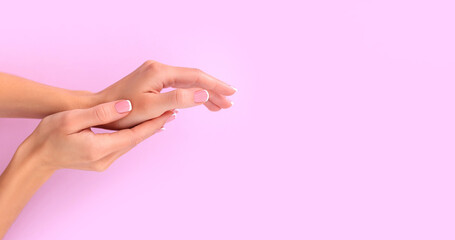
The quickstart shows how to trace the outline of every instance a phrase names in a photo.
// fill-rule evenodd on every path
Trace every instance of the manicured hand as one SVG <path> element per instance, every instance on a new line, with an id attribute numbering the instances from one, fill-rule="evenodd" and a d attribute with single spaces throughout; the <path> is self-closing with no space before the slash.
<path id="1" fill-rule="evenodd" d="M 92 108 L 71 110 L 50 115 L 44 118 L 32 134 L 20 145 L 11 161 L 0 176 L 0 238 L 2 238 L 35 192 L 49 179 L 56 170 L 64 168 L 100 171 L 107 169 L 116 159 L 142 141 L 160 130 L 166 121 L 172 120 L 175 116 L 173 112 L 169 111 L 151 120 L 146 121 L 132 128 L 110 133 L 95 134 L 90 127 L 112 123 L 128 116 L 132 109 L 131 101 L 125 100 L 119 100 L 98 105 Z"/>
<path id="2" fill-rule="evenodd" d="M 233 104 L 226 97 L 234 94 L 236 89 L 221 81 L 197 69 L 170 66 L 154 61 L 146 61 L 144 64 L 127 76 L 97 94 L 102 102 L 112 101 L 118 99 L 130 99 L 135 109 L 126 117 L 111 123 L 102 126 L 111 129 L 121 129 L 131 127 L 142 122 L 159 116 L 167 111 L 179 108 L 187 108 L 203 104 L 210 110 L 217 111 L 223 108 L 229 108 Z M 160 93 L 163 89 L 169 87 L 176 88 L 176 90 L 164 93 Z"/>
<path id="3" fill-rule="evenodd" d="M 167 111 L 163 114 L 151 120 L 146 121 L 130 129 L 124 129 L 116 132 L 96 134 L 90 130 L 92 126 L 105 125 L 123 119 L 128 116 L 132 109 L 131 101 L 126 100 L 121 100 L 102 104 L 88 109 L 79 109 L 62 112 L 45 117 L 35 130 L 21 145 L 15 154 L 14 161 L 29 161 L 30 165 L 51 170 L 55 170 L 63 168 L 102 171 L 112 164 L 116 159 L 142 141 L 161 129 L 167 120 L 172 120 L 175 115 L 171 111 Z"/>

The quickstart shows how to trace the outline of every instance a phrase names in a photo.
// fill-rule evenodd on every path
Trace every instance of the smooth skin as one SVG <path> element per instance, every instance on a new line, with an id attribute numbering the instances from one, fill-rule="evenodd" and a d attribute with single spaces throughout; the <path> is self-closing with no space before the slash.
<path id="1" fill-rule="evenodd" d="M 159 116 L 166 111 L 178 108 L 187 108 L 202 104 L 193 102 L 193 94 L 197 91 L 203 89 L 208 90 L 210 97 L 204 104 L 210 111 L 217 111 L 223 108 L 228 108 L 233 105 L 226 97 L 234 94 L 236 89 L 198 69 L 169 66 L 149 59 L 134 71 L 122 79 L 98 93 L 93 93 L 86 91 L 73 91 L 49 86 L 8 74 L 0 73 L 0 117 L 33 118 L 42 118 L 51 114 L 67 110 L 85 108 L 89 108 L 102 103 L 122 99 L 129 99 L 135 107 L 133 112 L 127 118 L 102 126 L 111 129 L 120 129 L 133 126 L 139 123 Z M 164 93 L 159 93 L 165 88 L 176 88 L 176 90 Z"/>
<path id="2" fill-rule="evenodd" d="M 160 131 L 166 122 L 173 119 L 176 113 L 174 109 L 191 107 L 203 104 L 213 112 L 233 105 L 225 97 L 236 93 L 234 88 L 197 69 L 173 67 L 153 61 L 147 61 L 132 73 L 99 93 L 92 93 L 84 91 L 72 91 L 44 85 L 22 78 L 6 74 L 0 74 L 0 117 L 16 117 L 43 118 L 33 133 L 20 145 L 9 164 L 0 177 L 0 238 L 2 238 L 35 192 L 49 179 L 56 170 L 64 168 L 97 171 L 104 171 L 119 157 L 147 138 Z M 195 102 L 193 97 L 194 93 L 203 89 L 209 91 L 211 97 L 205 102 Z M 112 133 L 95 134 L 90 128 L 99 126 L 119 130 Z M 131 101 L 132 109 L 120 110 L 117 106 L 127 100 Z M 165 93 L 160 93 L 163 88 L 173 87 L 178 89 Z"/>

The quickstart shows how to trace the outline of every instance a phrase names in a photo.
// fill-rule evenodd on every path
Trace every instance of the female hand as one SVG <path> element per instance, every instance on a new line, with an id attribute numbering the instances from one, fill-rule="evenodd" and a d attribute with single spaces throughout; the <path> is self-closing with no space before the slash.
<path id="1" fill-rule="evenodd" d="M 63 168 L 102 171 L 112 164 L 114 160 L 128 151 L 140 142 L 160 130 L 167 120 L 172 120 L 175 115 L 170 111 L 166 112 L 160 116 L 152 120 L 146 121 L 130 129 L 125 129 L 111 133 L 94 134 L 90 128 L 94 126 L 103 125 L 125 118 L 133 107 L 128 99 L 103 104 L 87 109 L 78 109 L 57 113 L 44 118 L 35 130 L 21 145 L 18 149 L 13 159 L 18 159 L 15 161 L 29 161 L 31 165 L 40 167 L 51 171 Z"/>
<path id="2" fill-rule="evenodd" d="M 236 89 L 221 81 L 197 69 L 170 66 L 154 61 L 147 61 L 133 72 L 109 87 L 96 94 L 102 103 L 119 99 L 130 99 L 135 108 L 128 116 L 115 122 L 103 125 L 102 127 L 112 129 L 121 129 L 130 127 L 142 122 L 159 116 L 165 112 L 174 109 L 191 107 L 203 104 L 210 110 L 217 111 L 223 108 L 228 108 L 233 105 L 226 97 L 234 94 Z M 177 88 L 176 90 L 164 93 L 160 93 L 163 89 L 169 87 Z"/>
<path id="3" fill-rule="evenodd" d="M 66 168 L 102 171 L 111 165 L 113 161 L 143 140 L 157 132 L 168 121 L 173 119 L 175 113 L 168 111 L 153 120 L 146 121 L 130 129 L 126 129 L 111 133 L 96 134 L 91 131 L 91 127 L 110 123 L 127 117 L 132 108 L 130 101 L 126 100 L 104 103 L 88 109 L 80 109 L 57 113 L 44 118 L 32 134 L 21 144 L 7 168 L 0 176 L 0 239 L 2 238 L 28 201 L 38 189 L 57 169 Z"/>

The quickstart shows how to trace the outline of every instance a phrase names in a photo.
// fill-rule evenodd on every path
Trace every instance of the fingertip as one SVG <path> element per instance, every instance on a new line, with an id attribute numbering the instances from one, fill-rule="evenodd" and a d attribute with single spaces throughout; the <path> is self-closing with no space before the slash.
<path id="1" fill-rule="evenodd" d="M 204 102 L 207 102 L 209 100 L 210 96 L 209 92 L 206 90 L 202 90 L 205 91 L 206 95 L 206 98 Z"/>
<path id="2" fill-rule="evenodd" d="M 199 90 L 195 92 L 194 93 L 194 102 L 197 103 L 204 103 L 208 101 L 210 97 L 210 95 L 208 91 L 204 89 L 203 90 Z"/>
<path id="3" fill-rule="evenodd" d="M 173 112 L 175 111 L 166 111 L 166 112 L 162 114 L 159 118 L 160 118 L 160 121 L 162 121 L 162 125 L 164 125 L 166 123 L 175 119 L 177 115 L 177 114 Z"/>
<path id="4" fill-rule="evenodd" d="M 117 102 L 116 102 L 114 106 L 115 106 L 116 111 L 119 113 L 126 113 L 131 111 L 132 109 L 132 104 L 130 100 L 121 100 Z"/>
<path id="5" fill-rule="evenodd" d="M 167 129 L 163 127 L 159 129 L 154 133 L 157 133 L 162 132 L 166 130 Z"/>
<path id="6" fill-rule="evenodd" d="M 166 123 L 168 123 L 176 119 L 177 114 L 175 113 L 172 114 L 172 115 L 167 118 Z"/>
<path id="7" fill-rule="evenodd" d="M 133 128 L 141 137 L 141 139 L 145 139 L 151 136 L 161 130 L 162 132 L 164 129 L 163 125 L 164 126 L 169 118 L 174 115 L 173 111 L 166 111 L 160 116 L 156 118 L 149 120 L 138 125 Z"/>
<path id="8" fill-rule="evenodd" d="M 132 104 L 130 100 L 126 100 L 129 104 L 129 111 L 133 110 L 132 109 Z"/>
<path id="9" fill-rule="evenodd" d="M 221 108 L 210 101 L 208 102 L 207 102 L 204 104 L 208 110 L 213 111 L 211 112 L 216 112 L 220 110 L 221 110 Z"/>
<path id="10" fill-rule="evenodd" d="M 230 85 L 227 85 L 227 84 L 223 87 L 222 91 L 219 91 L 218 93 L 225 96 L 231 96 L 235 94 L 238 90 L 238 89 Z"/>

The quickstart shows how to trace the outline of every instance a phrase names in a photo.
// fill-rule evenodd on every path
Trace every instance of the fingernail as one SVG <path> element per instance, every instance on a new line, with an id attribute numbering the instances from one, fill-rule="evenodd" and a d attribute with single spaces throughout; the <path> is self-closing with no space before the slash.
<path id="1" fill-rule="evenodd" d="M 177 114 L 175 113 L 171 115 L 166 121 L 166 123 L 168 123 L 175 119 Z"/>
<path id="2" fill-rule="evenodd" d="M 174 109 L 173 112 L 174 113 L 176 114 L 180 112 L 179 111 L 178 109 Z"/>
<path id="3" fill-rule="evenodd" d="M 239 89 L 234 88 L 236 87 L 230 86 L 231 88 L 235 90 L 236 93 L 238 90 Z"/>
<path id="4" fill-rule="evenodd" d="M 197 103 L 202 103 L 207 102 L 209 98 L 209 94 L 207 90 L 199 90 L 194 93 L 194 102 Z"/>
<path id="5" fill-rule="evenodd" d="M 231 101 L 230 104 L 231 102 L 231 106 L 235 105 L 233 104 L 235 103 Z"/>
<path id="6" fill-rule="evenodd" d="M 118 113 L 123 113 L 128 112 L 132 110 L 132 105 L 130 101 L 128 100 L 124 100 L 117 102 L 115 105 L 115 107 Z"/>
<path id="7" fill-rule="evenodd" d="M 166 130 L 163 126 L 161 129 L 160 127 L 160 129 L 155 132 L 157 133 L 162 132 Z"/>

